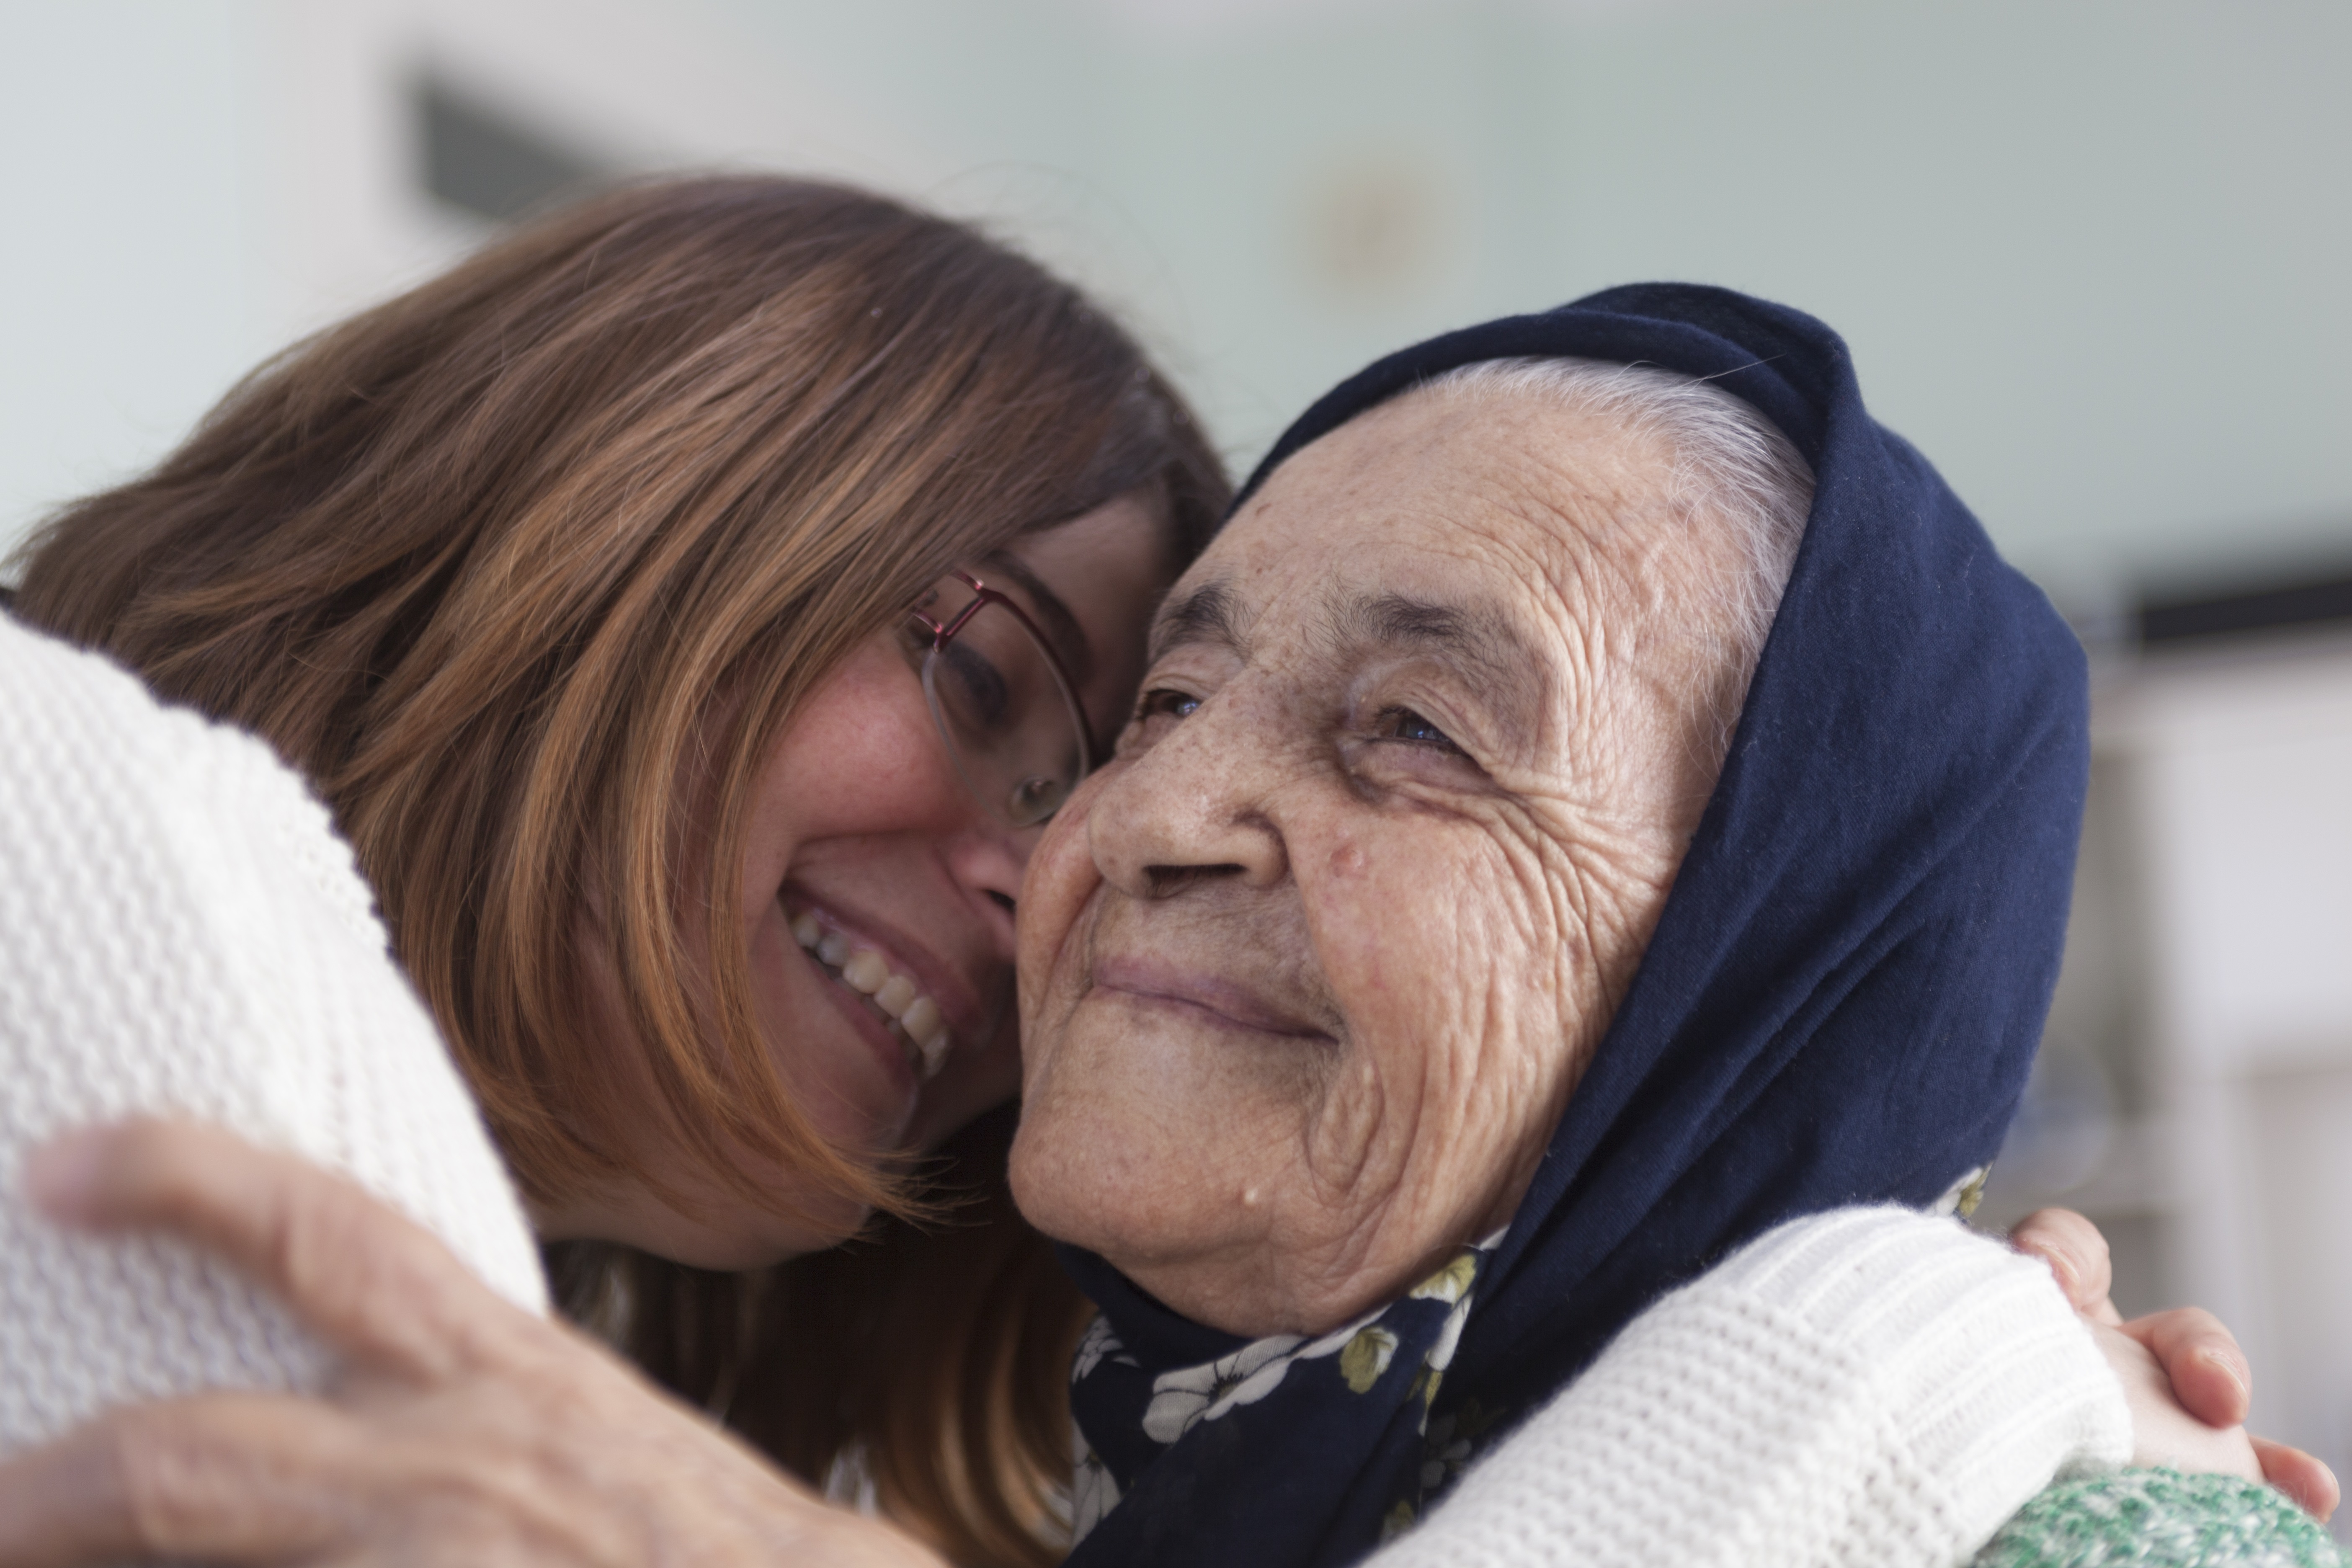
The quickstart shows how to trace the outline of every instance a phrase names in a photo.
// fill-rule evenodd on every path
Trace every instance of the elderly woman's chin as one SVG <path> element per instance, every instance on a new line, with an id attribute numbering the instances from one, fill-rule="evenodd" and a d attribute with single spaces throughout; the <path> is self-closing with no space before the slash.
<path id="1" fill-rule="evenodd" d="M 1192 1321 L 1248 1337 L 1323 1333 L 1403 1293 L 1467 1240 L 1500 1224 L 1522 1189 L 1512 1144 L 1488 1145 L 1475 1158 L 1423 1162 L 1394 1148 L 1416 1118 L 1379 1093 L 1376 1075 L 1339 1041 L 1305 1042 L 1193 1016 L 1190 1005 L 1096 984 L 1025 1045 L 1031 1070 L 1010 1169 L 1013 1193 L 1024 1215 L 1045 1234 L 1096 1252 L 1165 1305 Z M 1454 1142 L 1435 1130 L 1432 1145 Z"/>
<path id="2" fill-rule="evenodd" d="M 1304 1260 L 1283 1247 L 1297 1164 L 1300 1096 L 1328 1072 L 1343 1048 L 1328 1037 L 1248 1027 L 1194 997 L 1214 982 L 1207 965 L 1167 943 L 1149 956 L 1124 950 L 1097 954 L 1088 939 L 1099 927 L 1129 924 L 1095 903 L 1060 948 L 1036 1009 L 1025 1010 L 1024 1112 L 1011 1163 L 1013 1191 L 1024 1212 L 1045 1234 L 1098 1253 L 1163 1302 L 1195 1321 L 1250 1334 L 1292 1330 L 1300 1295 L 1314 1295 Z"/>
<path id="3" fill-rule="evenodd" d="M 1214 1158 L 1183 1157 L 1192 1133 L 1175 1107 L 1147 1104 L 1149 1071 L 1102 1070 L 1107 1058 L 1130 1052 L 1161 1063 L 1182 1056 L 1181 1043 L 1150 1030 L 1122 1030 L 1109 1017 L 1081 1017 L 1061 1033 L 1062 1068 L 1049 1075 L 1040 1091 L 1027 1095 L 1011 1163 L 1012 1190 L 1024 1215 L 1049 1237 L 1097 1252 L 1165 1304 L 1197 1321 L 1249 1334 L 1280 1331 L 1282 1285 L 1272 1268 L 1274 1227 L 1255 1173 Z M 1111 1007 L 1081 1004 L 1080 1014 L 1108 1014 Z"/>

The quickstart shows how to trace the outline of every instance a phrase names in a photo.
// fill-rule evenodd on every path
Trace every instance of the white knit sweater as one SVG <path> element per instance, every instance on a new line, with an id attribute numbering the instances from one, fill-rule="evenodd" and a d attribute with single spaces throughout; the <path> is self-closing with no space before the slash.
<path id="1" fill-rule="evenodd" d="M 314 1388 L 329 1370 L 327 1358 L 279 1308 L 219 1266 L 173 1242 L 67 1237 L 29 1213 L 19 1194 L 22 1161 L 32 1145 L 65 1128 L 143 1111 L 199 1117 L 341 1171 L 436 1232 L 504 1295 L 539 1310 L 546 1302 L 535 1247 L 503 1167 L 428 1016 L 389 957 L 369 892 L 324 809 L 258 740 L 157 704 L 130 675 L 0 617 L 0 1452 L 51 1436 L 108 1404 L 221 1386 Z"/>
<path id="2" fill-rule="evenodd" d="M 109 1403 L 219 1386 L 317 1388 L 329 1361 L 279 1308 L 217 1266 L 172 1243 L 67 1237 L 28 1213 L 16 1189 L 24 1152 L 56 1129 L 141 1110 L 198 1115 L 344 1172 L 436 1232 L 504 1295 L 543 1310 L 537 1258 L 509 1184 L 432 1026 L 390 958 L 366 889 L 323 810 L 257 741 L 159 705 L 112 665 L 32 635 L 0 615 L 0 1451 L 44 1437 Z M 2119 1387 L 2045 1271 L 1948 1222 L 1897 1210 L 1853 1210 L 1785 1226 L 1639 1318 L 1583 1377 L 1498 1447 L 1420 1528 L 1375 1557 L 1382 1568 L 1431 1565 L 1937 1568 L 1960 1562 L 2063 1468 L 2123 1462 L 2130 1436 Z"/>
<path id="3" fill-rule="evenodd" d="M 1857 1208 L 1810 1217 L 1778 1228 L 1635 1319 L 1589 1371 L 1476 1467 L 1421 1527 L 1371 1559 L 1381 1568 L 1939 1568 L 1969 1559 L 2007 1518 L 2063 1471 L 2122 1466 L 2130 1458 L 2130 1422 L 2119 1384 L 2045 1268 L 1948 1220 L 1893 1208 Z"/>

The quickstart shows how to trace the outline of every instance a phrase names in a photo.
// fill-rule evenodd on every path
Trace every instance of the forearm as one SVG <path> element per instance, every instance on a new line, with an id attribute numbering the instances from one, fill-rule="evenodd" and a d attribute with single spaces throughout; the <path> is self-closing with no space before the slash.
<path id="1" fill-rule="evenodd" d="M 1589 1371 L 1499 1446 L 1419 1528 L 1370 1560 L 1381 1568 L 1474 1564 L 1589 1568 L 1662 1563 L 1746 1568 L 1942 1568 L 1967 1559 L 2018 1508 L 2068 1467 L 2122 1464 L 2130 1455 L 2130 1421 L 2116 1378 L 2044 1268 L 1945 1222 L 1895 1209 L 1867 1209 L 1815 1216 L 1780 1228 L 1635 1320 Z"/>

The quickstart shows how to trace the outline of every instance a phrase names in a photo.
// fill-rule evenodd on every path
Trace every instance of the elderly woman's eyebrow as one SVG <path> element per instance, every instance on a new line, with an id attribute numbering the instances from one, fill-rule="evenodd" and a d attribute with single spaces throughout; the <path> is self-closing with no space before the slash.
<path id="1" fill-rule="evenodd" d="M 1181 647 L 1201 643 L 1215 644 L 1240 652 L 1244 647 L 1237 605 L 1230 589 L 1223 583 L 1213 582 L 1164 602 L 1150 634 L 1148 658 L 1154 662 Z"/>
<path id="2" fill-rule="evenodd" d="M 1331 604 L 1325 631 L 1338 651 L 1360 657 L 1367 649 L 1404 650 L 1428 654 L 1464 668 L 1476 683 L 1476 695 L 1522 732 L 1531 729 L 1549 688 L 1547 659 L 1504 610 L 1491 605 L 1439 603 L 1392 592 L 1349 595 Z"/>

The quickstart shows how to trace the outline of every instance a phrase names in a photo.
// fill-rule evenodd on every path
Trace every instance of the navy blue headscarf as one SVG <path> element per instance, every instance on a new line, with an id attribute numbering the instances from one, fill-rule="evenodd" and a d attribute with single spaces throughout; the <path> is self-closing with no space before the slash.
<path id="1" fill-rule="evenodd" d="M 2000 559 L 1978 521 L 1920 454 L 1865 412 L 1845 344 L 1810 316 L 1717 289 L 1642 284 L 1438 337 L 1378 362 L 1318 401 L 1276 444 L 1242 496 L 1301 447 L 1388 398 L 1460 366 L 1503 358 L 1567 356 L 1655 366 L 1707 379 L 1760 409 L 1811 462 L 1818 486 L 1806 532 L 1720 778 L 1641 965 L 1511 1225 L 1394 1304 L 1320 1341 L 1242 1341 L 1175 1317 L 1094 1255 L 1066 1249 L 1065 1260 L 1103 1312 L 1074 1367 L 1073 1400 L 1083 1435 L 1076 1568 L 1344 1564 L 1415 1519 L 1478 1449 L 1576 1374 L 1631 1318 L 1669 1288 L 1785 1218 L 1858 1201 L 1929 1205 L 1995 1153 L 2021 1092 L 2057 974 L 2087 769 L 2086 679 L 2080 647 L 2040 593 Z"/>

